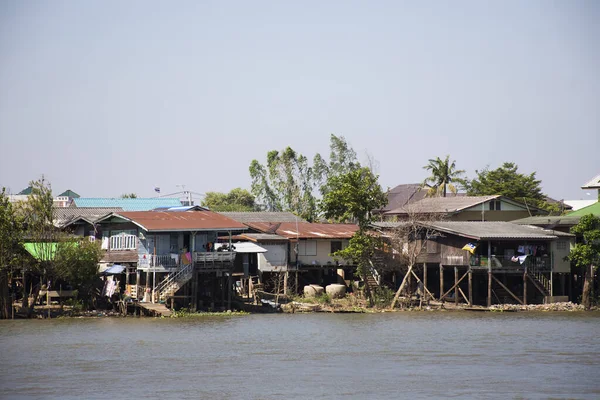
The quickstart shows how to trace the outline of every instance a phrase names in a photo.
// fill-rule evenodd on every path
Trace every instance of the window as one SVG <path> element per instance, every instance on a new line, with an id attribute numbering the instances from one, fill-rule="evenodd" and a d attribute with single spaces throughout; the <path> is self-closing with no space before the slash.
<path id="1" fill-rule="evenodd" d="M 330 254 L 332 254 L 336 252 L 337 251 L 342 250 L 342 242 L 340 241 L 331 241 L 331 249 Z"/>
<path id="2" fill-rule="evenodd" d="M 300 241 L 298 244 L 298 255 L 301 256 L 316 256 L 317 254 L 317 248 L 316 241 L 312 240 L 309 240 L 305 241 Z"/>
<path id="3" fill-rule="evenodd" d="M 557 241 L 556 246 L 557 250 L 567 250 L 567 242 L 564 240 L 559 240 L 561 241 Z"/>
<path id="4" fill-rule="evenodd" d="M 501 210 L 501 201 L 499 200 L 491 200 L 489 203 L 489 210 Z"/>

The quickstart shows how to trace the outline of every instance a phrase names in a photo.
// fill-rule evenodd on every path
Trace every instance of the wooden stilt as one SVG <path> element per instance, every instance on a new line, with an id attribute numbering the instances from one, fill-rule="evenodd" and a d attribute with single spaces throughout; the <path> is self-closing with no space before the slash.
<path id="1" fill-rule="evenodd" d="M 432 299 L 434 298 L 433 294 L 429 291 L 425 285 L 423 283 L 424 292 L 426 292 Z M 420 278 L 418 277 L 414 271 L 415 270 L 411 270 L 412 275 L 414 276 L 417 281 L 417 282 L 421 282 Z"/>
<path id="2" fill-rule="evenodd" d="M 527 269 L 525 269 L 523 275 L 523 304 L 526 305 L 527 305 Z"/>
<path id="3" fill-rule="evenodd" d="M 423 285 L 426 292 L 429 293 L 429 292 L 427 289 L 427 264 L 425 263 L 423 263 Z"/>
<path id="4" fill-rule="evenodd" d="M 492 282 L 492 274 L 491 270 L 488 270 L 488 286 L 487 303 L 487 307 L 491 307 L 492 293 L 492 288 L 491 290 Z"/>
<path id="5" fill-rule="evenodd" d="M 465 273 L 454 285 L 441 296 L 441 299 L 445 298 L 451 291 L 455 290 L 463 279 L 468 276 L 468 273 Z"/>
<path id="6" fill-rule="evenodd" d="M 454 296 L 455 301 L 455 305 L 458 305 L 458 268 L 454 266 L 455 287 Z"/>
<path id="7" fill-rule="evenodd" d="M 521 304 L 523 304 L 523 302 L 499 280 L 494 276 L 492 274 L 492 278 L 505 290 L 516 300 Z"/>
<path id="8" fill-rule="evenodd" d="M 468 298 L 469 296 L 468 302 L 469 306 L 472 306 L 473 305 L 472 281 L 472 271 L 470 267 L 469 269 L 468 274 Z"/>
<path id="9" fill-rule="evenodd" d="M 288 294 L 288 277 L 289 273 L 287 270 L 284 275 L 284 283 L 283 294 L 286 295 Z"/>
<path id="10" fill-rule="evenodd" d="M 227 277 L 228 293 L 227 306 L 227 310 L 231 310 L 232 292 L 232 269 L 230 269 Z"/>
<path id="11" fill-rule="evenodd" d="M 440 262 L 439 267 L 440 273 L 439 271 L 440 278 L 440 296 L 439 300 L 442 301 L 443 301 L 444 294 L 443 296 L 444 290 L 444 281 L 443 277 L 444 273 L 443 266 Z"/>
<path id="12" fill-rule="evenodd" d="M 220 280 L 221 298 L 221 303 L 220 305 L 223 309 L 225 306 L 225 285 L 226 285 L 225 281 L 226 277 L 224 276 L 222 276 Z"/>

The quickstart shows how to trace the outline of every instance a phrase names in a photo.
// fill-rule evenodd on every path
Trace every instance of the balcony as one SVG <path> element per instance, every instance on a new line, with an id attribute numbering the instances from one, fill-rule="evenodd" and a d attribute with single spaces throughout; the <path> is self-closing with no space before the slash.
<path id="1" fill-rule="evenodd" d="M 205 271 L 214 271 L 229 270 L 233 265 L 236 254 L 235 252 L 195 252 L 191 254 L 193 261 L 194 269 Z M 145 270 L 154 270 L 164 272 L 168 272 L 181 266 L 191 264 L 183 257 L 187 257 L 183 254 L 166 254 L 160 255 L 140 254 L 138 258 L 138 269 Z"/>
<path id="2" fill-rule="evenodd" d="M 538 257 L 529 255 L 525 257 L 523 256 L 516 256 L 510 257 L 491 255 L 491 266 L 492 270 L 515 270 L 513 271 L 523 270 L 526 268 L 530 269 L 532 268 L 541 271 L 549 271 L 551 268 L 551 257 L 547 256 L 542 256 Z M 470 257 L 469 264 L 473 269 L 488 269 L 488 256 L 479 256 L 475 255 Z"/>

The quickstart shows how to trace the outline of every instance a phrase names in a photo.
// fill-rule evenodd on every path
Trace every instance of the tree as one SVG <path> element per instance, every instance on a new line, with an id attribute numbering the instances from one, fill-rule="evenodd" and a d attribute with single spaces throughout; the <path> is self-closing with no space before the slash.
<path id="1" fill-rule="evenodd" d="M 0 193 L 0 319 L 8 319 L 11 313 L 12 301 L 8 292 L 9 280 L 9 271 L 19 263 L 23 250 L 22 246 L 23 230 L 22 218 L 16 211 L 10 202 L 4 187 Z"/>
<path id="2" fill-rule="evenodd" d="M 600 263 L 600 218 L 591 214 L 581 217 L 579 223 L 571 228 L 571 233 L 575 234 L 583 238 L 583 242 L 575 244 L 568 257 L 569 260 L 584 271 L 584 284 L 582 294 L 582 303 L 586 309 L 590 308 L 593 295 L 593 278 L 595 271 Z"/>
<path id="3" fill-rule="evenodd" d="M 44 282 L 52 280 L 55 276 L 55 265 L 56 245 L 64 235 L 53 225 L 53 197 L 50 183 L 43 177 L 39 180 L 30 182 L 31 192 L 28 196 L 27 200 L 19 204 L 19 211 L 23 216 L 25 227 L 25 235 L 32 244 L 34 251 L 36 255 L 37 263 L 32 266 L 32 271 L 37 272 L 41 274 Z M 22 309 L 29 309 L 29 315 L 33 310 L 33 306 L 40 290 L 40 285 L 34 285 L 33 290 L 34 302 L 30 306 L 28 303 L 28 296 L 24 295 Z M 24 283 L 26 289 L 26 273 L 23 271 Z"/>
<path id="4" fill-rule="evenodd" d="M 100 243 L 92 242 L 86 239 L 77 239 L 60 242 L 57 248 L 55 260 L 56 268 L 56 276 L 70 283 L 78 292 L 78 297 L 83 300 L 85 305 L 88 307 L 93 299 L 93 291 L 99 279 L 98 274 L 98 264 L 101 257 Z"/>
<path id="5" fill-rule="evenodd" d="M 247 190 L 239 188 L 234 188 L 229 193 L 211 192 L 207 192 L 202 202 L 202 206 L 208 207 L 211 211 L 253 211 L 256 209 L 255 202 L 255 197 Z"/>
<path id="6" fill-rule="evenodd" d="M 407 212 L 407 218 L 400 223 L 397 227 L 393 229 L 390 235 L 390 244 L 392 253 L 397 255 L 397 262 L 408 269 L 394 297 L 390 307 L 393 309 L 396 305 L 400 296 L 405 289 L 408 281 L 413 275 L 418 281 L 418 277 L 413 271 L 416 266 L 420 256 L 427 246 L 428 241 L 435 235 L 435 230 L 431 228 L 430 224 L 443 218 L 440 214 L 430 214 L 421 212 L 418 208 L 418 203 L 406 206 Z"/>
<path id="7" fill-rule="evenodd" d="M 316 219 L 316 200 L 313 194 L 314 185 L 312 167 L 308 165 L 308 161 L 306 157 L 295 151 L 289 146 L 281 152 L 274 150 L 268 152 L 266 167 L 256 160 L 252 161 L 249 170 L 252 180 L 251 193 L 271 211 L 290 211 L 309 221 Z"/>
<path id="8" fill-rule="evenodd" d="M 446 197 L 447 191 L 448 190 L 455 194 L 457 191 L 456 183 L 463 186 L 465 185 L 465 181 L 462 177 L 466 171 L 456 169 L 455 161 L 450 162 L 449 156 L 448 154 L 444 160 L 443 160 L 438 157 L 428 160 L 428 164 L 422 168 L 431 172 L 431 175 L 424 180 L 423 186 L 429 188 L 428 192 L 428 196 L 437 196 Z"/>
<path id="9" fill-rule="evenodd" d="M 467 186 L 467 194 L 475 196 L 486 195 L 502 195 L 512 199 L 532 203 L 537 206 L 542 205 L 545 201 L 545 196 L 542 192 L 541 186 L 541 181 L 536 179 L 536 173 L 524 174 L 518 172 L 518 166 L 511 162 L 506 162 L 500 167 L 490 171 L 488 167 L 481 171 L 476 171 L 477 178 L 470 181 Z"/>
<path id="10" fill-rule="evenodd" d="M 135 193 L 126 193 L 121 195 L 121 198 L 126 199 L 133 199 L 137 198 L 137 194 Z"/>
<path id="11" fill-rule="evenodd" d="M 387 204 L 387 197 L 378 182 L 378 176 L 374 175 L 369 168 L 364 168 L 353 169 L 343 174 L 331 176 L 327 183 L 327 190 L 322 199 L 320 206 L 325 217 L 339 222 L 356 221 L 359 227 L 358 232 L 351 238 L 347 247 L 334 253 L 333 256 L 340 259 L 349 260 L 357 267 L 357 273 L 365 283 L 368 298 L 371 306 L 373 305 L 373 300 L 367 277 L 371 265 L 370 260 L 381 243 L 378 236 L 369 231 L 370 227 L 372 210 L 381 208 Z"/>
<path id="12" fill-rule="evenodd" d="M 369 168 L 364 167 L 352 170 L 344 174 L 330 177 L 327 183 L 328 189 L 319 205 L 325 218 L 333 220 L 337 222 L 346 222 L 348 221 L 357 222 L 361 230 L 367 230 L 371 220 L 371 214 L 372 210 L 379 209 L 387 204 L 387 197 L 378 182 L 378 176 L 374 175 Z"/>
<path id="13" fill-rule="evenodd" d="M 325 195 L 329 189 L 327 184 L 330 178 L 336 177 L 361 167 L 360 163 L 358 162 L 356 152 L 352 149 L 343 136 L 337 136 L 331 133 L 330 138 L 330 153 L 328 162 L 318 153 L 314 156 L 313 165 L 315 183 L 322 195 Z"/>

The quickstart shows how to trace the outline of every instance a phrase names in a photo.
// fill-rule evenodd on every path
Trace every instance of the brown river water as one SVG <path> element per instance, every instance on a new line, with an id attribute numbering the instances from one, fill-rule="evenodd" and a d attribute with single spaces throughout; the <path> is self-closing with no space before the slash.
<path id="1" fill-rule="evenodd" d="M 0 398 L 13 399 L 391 399 L 430 399 L 445 398 L 478 399 L 567 398 L 600 399 L 600 313 L 533 313 L 406 312 L 375 314 L 309 314 L 247 315 L 168 319 L 120 318 L 0 321 Z"/>

